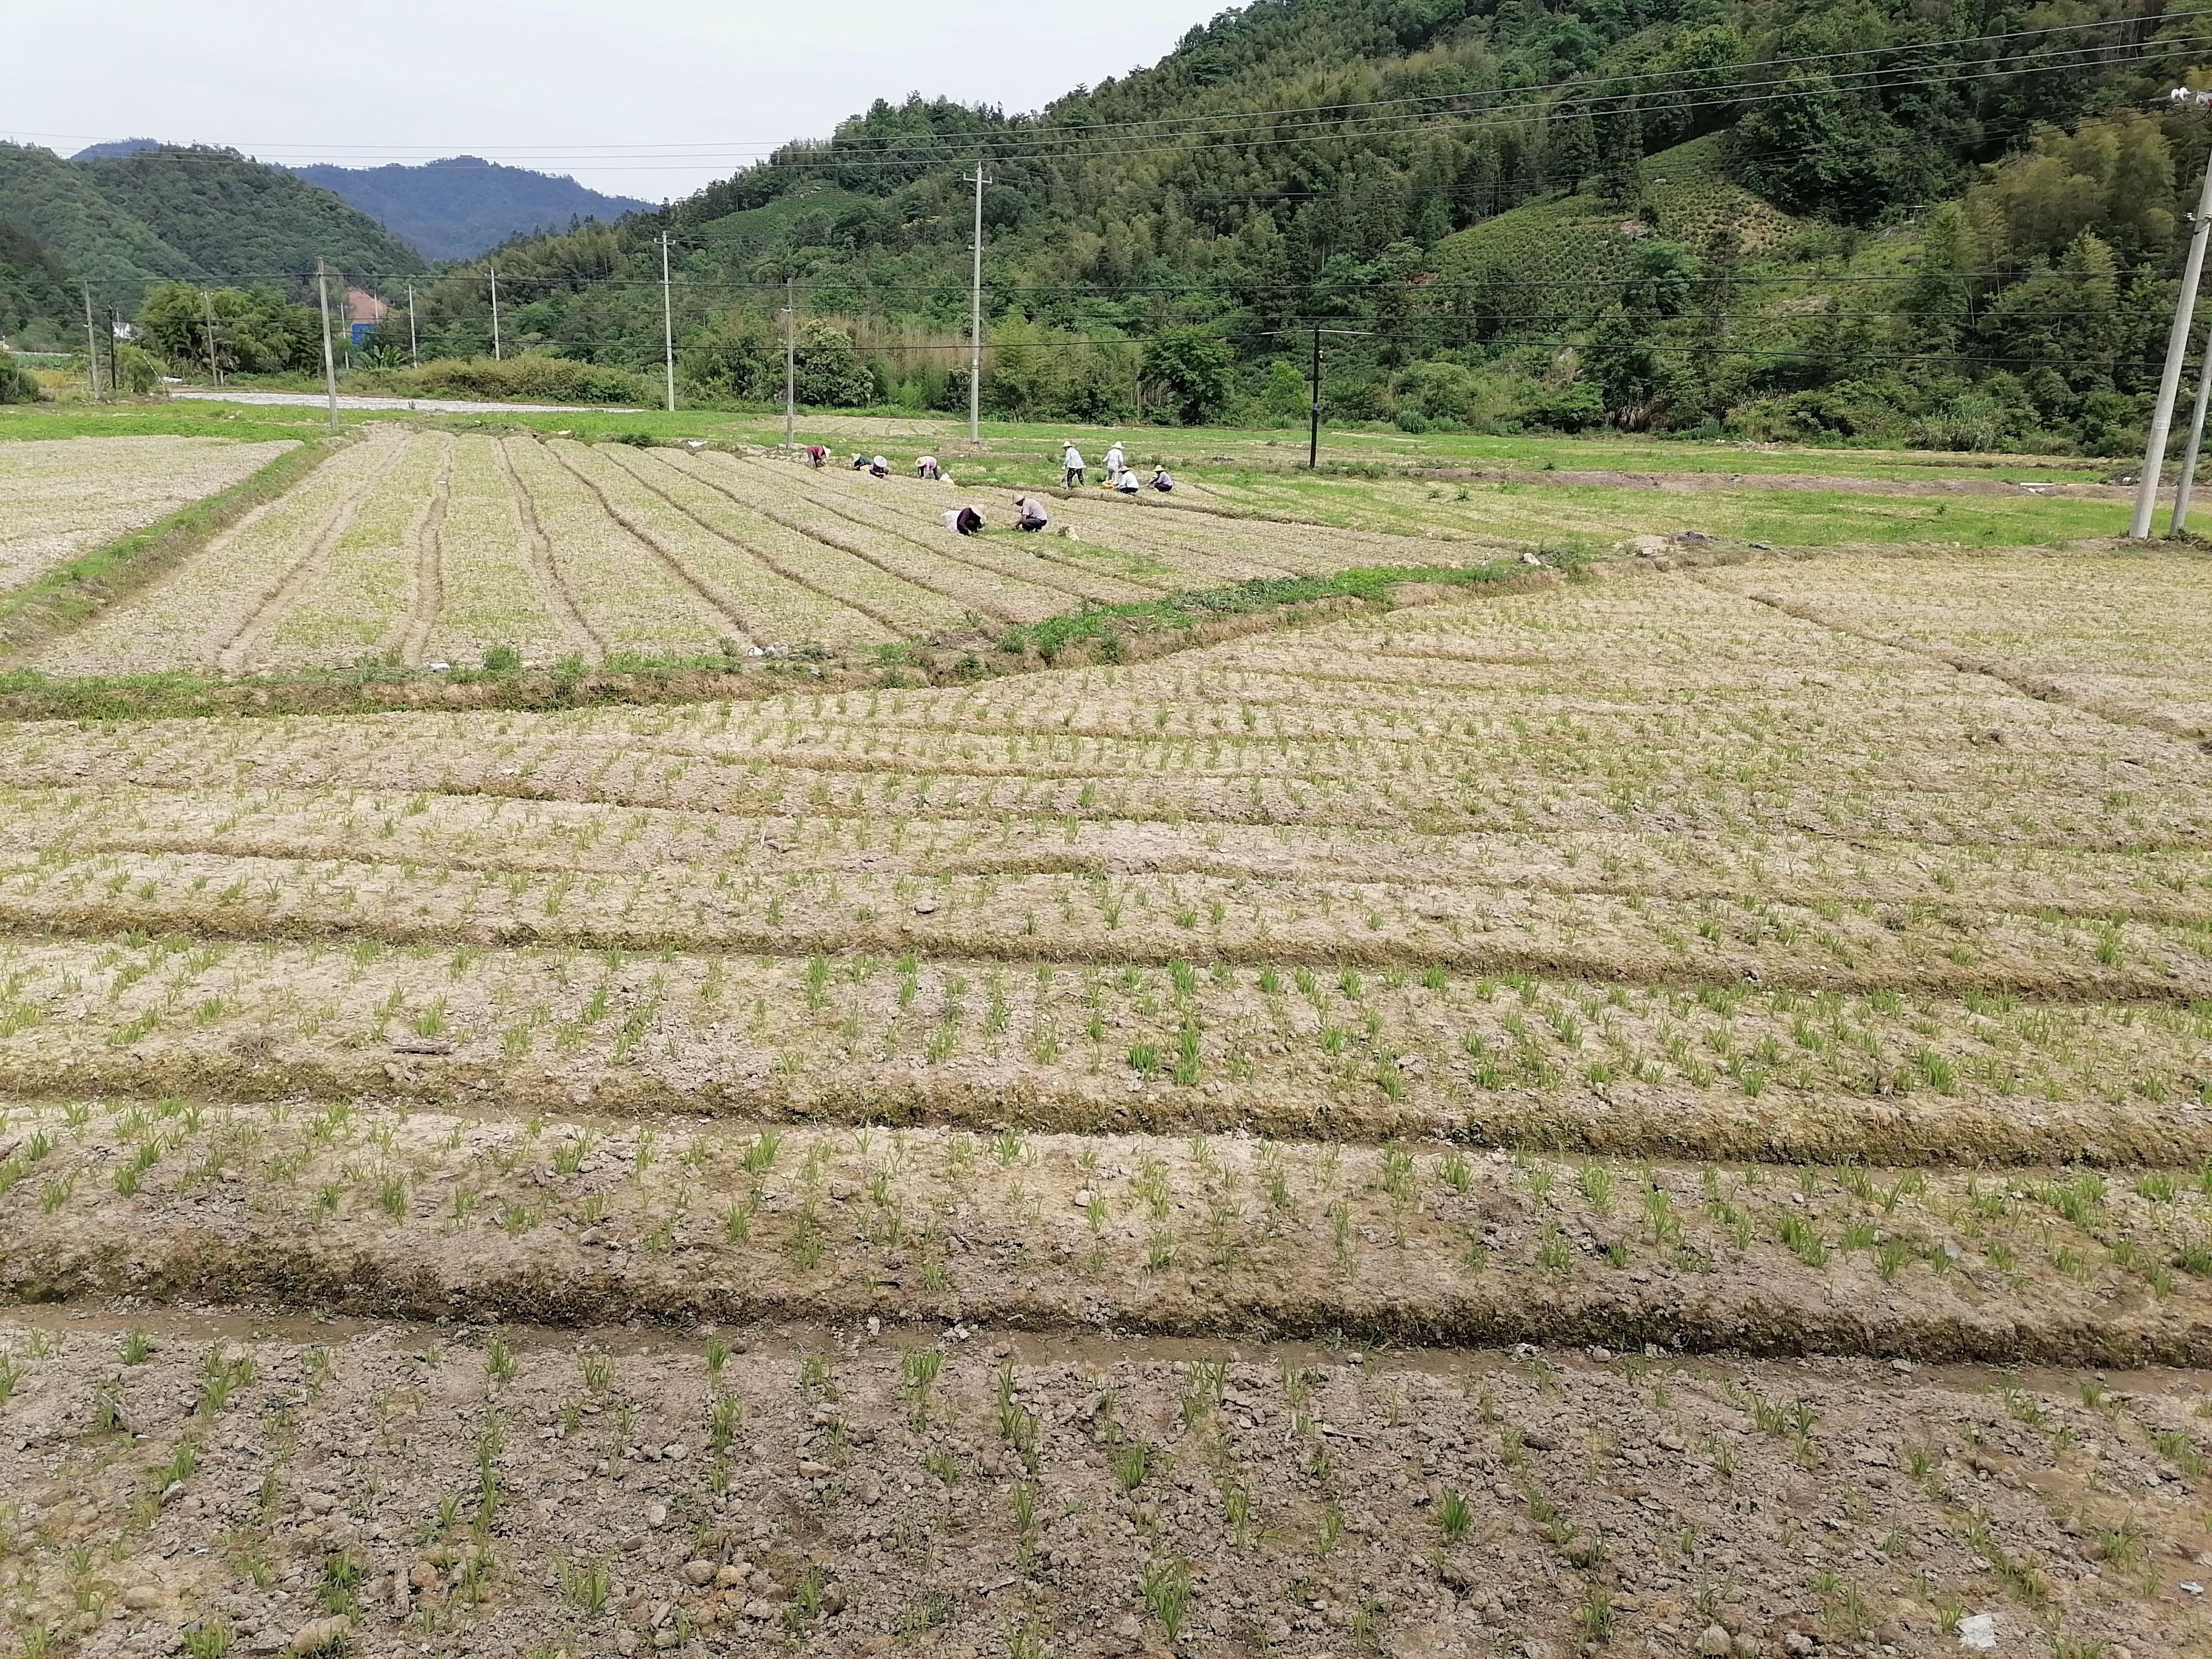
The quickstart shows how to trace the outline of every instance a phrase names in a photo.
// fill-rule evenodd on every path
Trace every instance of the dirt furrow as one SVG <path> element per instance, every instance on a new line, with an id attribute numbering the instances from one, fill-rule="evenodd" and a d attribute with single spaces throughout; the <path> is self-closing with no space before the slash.
<path id="1" fill-rule="evenodd" d="M 276 585 L 263 594 L 230 639 L 216 653 L 215 665 L 221 673 L 235 674 L 242 669 L 258 639 L 295 601 L 319 565 L 350 527 L 363 502 L 394 471 L 406 447 L 404 441 L 392 442 L 383 462 L 346 494 L 307 546 Z"/>
<path id="2" fill-rule="evenodd" d="M 771 504 L 742 495 L 701 474 L 693 474 L 734 501 L 790 531 L 854 557 L 895 580 L 936 594 L 940 599 L 989 617 L 999 623 L 1019 621 L 1013 612 L 927 580 L 869 550 L 858 542 L 828 532 L 817 525 L 786 513 Z"/>
<path id="3" fill-rule="evenodd" d="M 859 527 L 890 535 L 913 547 L 924 556 L 961 566 L 987 578 L 1042 587 L 1066 598 L 1091 604 L 1115 602 L 1132 599 L 1134 594 L 1090 592 L 1077 583 L 1036 570 L 1011 571 L 981 559 L 967 556 L 953 548 L 922 541 L 906 529 L 907 520 L 893 516 L 893 523 L 885 524 L 848 508 L 834 493 L 811 489 L 802 483 L 795 490 L 801 497 Z"/>
<path id="4" fill-rule="evenodd" d="M 384 649 L 398 651 L 401 661 L 412 668 L 422 665 L 426 643 L 443 606 L 441 530 L 450 495 L 456 443 L 451 436 L 444 438 L 440 469 L 432 490 L 409 532 L 409 541 L 416 555 L 410 587 L 408 610 L 399 628 L 385 641 Z"/>
<path id="5" fill-rule="evenodd" d="M 634 462 L 618 455 L 616 461 L 645 489 L 699 527 L 757 561 L 777 576 L 818 597 L 869 618 L 896 638 L 909 633 L 909 623 L 871 605 L 857 595 L 841 592 L 811 580 L 761 546 L 736 535 L 687 508 L 680 501 L 643 475 L 643 459 Z M 675 467 L 672 461 L 660 461 L 691 482 L 714 489 L 711 481 Z M 655 460 L 659 460 L 659 451 L 648 452 Z M 734 502 L 737 498 L 718 489 Z"/>
<path id="6" fill-rule="evenodd" d="M 507 442 L 522 441 L 501 439 L 494 441 L 501 471 L 507 481 L 530 553 L 530 561 L 540 588 L 556 614 L 564 635 L 571 641 L 587 647 L 591 660 L 602 661 L 607 655 L 606 644 L 583 614 L 558 567 L 558 562 L 542 526 L 528 489 L 514 465 L 507 447 Z"/>
<path id="7" fill-rule="evenodd" d="M 565 454 L 557 442 L 544 447 L 559 465 L 581 484 L 605 514 L 654 555 L 665 571 L 734 629 L 736 644 L 742 647 L 767 635 L 757 620 L 749 617 L 737 600 L 719 586 L 696 573 L 647 525 L 616 505 L 599 483 Z"/>
<path id="8" fill-rule="evenodd" d="M 1999 659 L 1891 636 L 1837 617 L 1810 602 L 1771 592 L 1741 592 L 1705 582 L 1712 591 L 1746 599 L 1838 634 L 1909 653 L 1963 672 L 1982 675 L 2037 701 L 2058 702 L 2117 725 L 2148 730 L 2194 743 L 2209 735 L 2202 722 L 2177 719 L 2157 711 L 2127 708 L 2078 691 L 2050 677 L 2027 673 Z"/>

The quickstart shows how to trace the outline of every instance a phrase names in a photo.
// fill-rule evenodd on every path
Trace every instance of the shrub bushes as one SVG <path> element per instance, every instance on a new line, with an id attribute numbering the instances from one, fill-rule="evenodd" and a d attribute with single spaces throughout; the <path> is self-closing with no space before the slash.
<path id="1" fill-rule="evenodd" d="M 658 400 L 638 375 L 619 369 L 552 356 L 530 354 L 499 361 L 482 358 L 435 360 L 416 368 L 392 372 L 383 379 L 400 395 L 446 396 L 494 400 L 653 405 Z"/>
<path id="2" fill-rule="evenodd" d="M 41 394 L 37 383 L 29 372 L 20 366 L 5 351 L 0 351 L 0 404 L 20 404 L 37 401 Z"/>

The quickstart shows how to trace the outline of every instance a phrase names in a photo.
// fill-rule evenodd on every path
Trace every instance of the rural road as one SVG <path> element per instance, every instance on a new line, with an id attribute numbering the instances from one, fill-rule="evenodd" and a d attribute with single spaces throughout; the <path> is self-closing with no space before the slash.
<path id="1" fill-rule="evenodd" d="M 337 401 L 342 409 L 440 413 L 502 412 L 637 413 L 635 409 L 522 403 L 479 402 L 452 399 L 393 398 L 339 394 Z M 324 406 L 328 399 L 321 393 L 252 391 L 189 391 L 171 392 L 171 398 L 182 400 L 221 401 L 268 406 Z"/>

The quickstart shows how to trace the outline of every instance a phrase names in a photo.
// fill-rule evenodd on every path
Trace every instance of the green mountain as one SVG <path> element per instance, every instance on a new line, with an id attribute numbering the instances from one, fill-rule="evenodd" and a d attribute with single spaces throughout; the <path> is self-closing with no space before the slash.
<path id="1" fill-rule="evenodd" d="M 36 237 L 19 225 L 0 218 L 0 337 L 16 341 L 34 320 L 48 325 L 40 333 L 57 331 L 75 304 L 65 268 Z"/>
<path id="2" fill-rule="evenodd" d="M 356 279 L 378 273 L 420 271 L 424 263 L 414 249 L 336 197 L 280 168 L 262 166 L 233 151 L 196 147 L 142 148 L 95 160 L 65 160 L 42 148 L 0 142 L 0 220 L 13 222 L 38 240 L 76 283 L 91 283 L 94 304 L 134 312 L 149 287 L 168 278 L 194 283 L 267 283 L 299 292 L 319 258 Z"/>
<path id="3" fill-rule="evenodd" d="M 1019 116 L 919 99 L 883 104 L 663 211 L 505 246 L 497 255 L 507 343 L 636 368 L 659 361 L 660 234 L 677 248 L 681 369 L 699 393 L 778 397 L 783 282 L 798 283 L 803 315 L 842 320 L 881 398 L 961 406 L 973 166 L 987 165 L 988 405 L 1007 414 L 1220 413 L 1293 418 L 1317 325 L 1358 332 L 1326 337 L 1330 411 L 1406 422 L 1626 426 L 2111 447 L 2138 416 L 2208 137 L 2202 118 L 2160 101 L 2204 57 L 2194 13 L 2113 16 L 1997 0 L 1970 9 L 1755 0 L 1263 0 L 1194 29 L 1159 64 Z M 489 284 L 478 274 L 439 285 L 417 307 L 428 344 L 464 354 L 489 343 Z"/>

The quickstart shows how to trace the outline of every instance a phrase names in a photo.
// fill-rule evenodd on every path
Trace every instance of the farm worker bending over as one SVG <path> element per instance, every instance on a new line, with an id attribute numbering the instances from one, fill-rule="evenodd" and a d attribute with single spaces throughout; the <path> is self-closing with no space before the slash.
<path id="1" fill-rule="evenodd" d="M 1034 532 L 1043 531 L 1048 521 L 1048 517 L 1043 506 L 1036 497 L 1024 495 L 1013 498 L 1018 516 L 1017 528 L 1022 531 Z"/>
<path id="2" fill-rule="evenodd" d="M 820 471 L 825 465 L 829 452 L 824 446 L 817 444 L 805 446 L 804 451 L 811 466 Z"/>
<path id="3" fill-rule="evenodd" d="M 851 459 L 850 470 L 858 471 L 866 471 L 870 464 L 868 459 L 864 453 L 855 453 Z"/>
<path id="4" fill-rule="evenodd" d="M 1118 480 L 1125 467 L 1126 463 L 1124 453 L 1117 441 L 1108 450 L 1103 461 L 1106 480 L 1118 488 Z"/>
<path id="5" fill-rule="evenodd" d="M 887 459 L 881 455 L 876 455 L 870 460 L 867 469 L 872 477 L 878 478 L 887 478 L 890 471 Z"/>
<path id="6" fill-rule="evenodd" d="M 964 536 L 975 535 L 982 530 L 983 521 L 979 513 L 971 506 L 964 506 L 955 510 L 949 511 L 940 515 L 940 520 L 945 527 Z"/>
<path id="7" fill-rule="evenodd" d="M 926 455 L 917 458 L 916 465 L 917 477 L 925 480 L 937 480 L 940 475 L 939 464 L 936 457 Z"/>
<path id="8" fill-rule="evenodd" d="M 1150 481 L 1150 487 L 1162 493 L 1172 492 L 1174 482 L 1164 466 L 1156 466 L 1154 474 Z"/>
<path id="9" fill-rule="evenodd" d="M 1072 442 L 1065 442 L 1063 447 L 1063 488 L 1079 486 L 1085 480 L 1085 465 L 1082 456 Z"/>
<path id="10" fill-rule="evenodd" d="M 1118 493 L 1134 495 L 1140 489 L 1140 483 L 1133 471 L 1119 467 L 1113 475 L 1113 487 Z"/>

